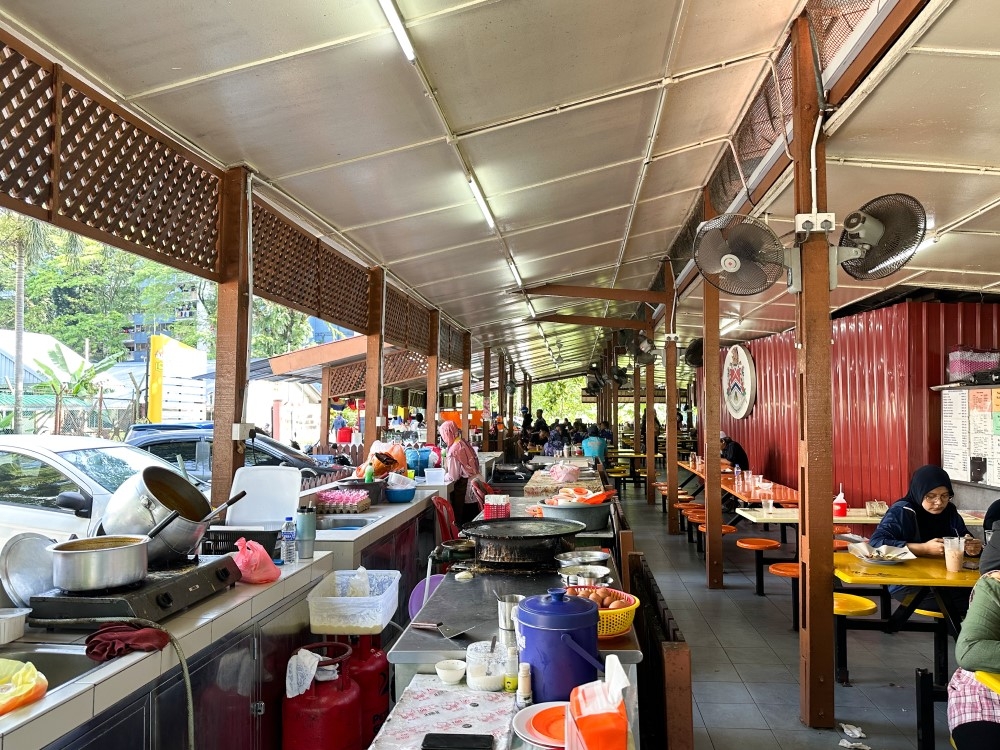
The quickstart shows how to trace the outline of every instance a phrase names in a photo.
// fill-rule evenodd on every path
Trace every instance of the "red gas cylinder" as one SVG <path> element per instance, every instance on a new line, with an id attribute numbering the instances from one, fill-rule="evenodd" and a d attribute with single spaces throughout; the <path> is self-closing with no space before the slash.
<path id="1" fill-rule="evenodd" d="M 353 650 L 347 644 L 332 642 L 321 642 L 303 647 L 312 651 L 326 652 L 327 658 L 318 663 L 320 667 L 339 664 L 339 677 L 331 681 L 314 681 L 305 693 L 290 699 L 284 698 L 282 713 L 282 750 L 361 750 L 368 745 L 362 741 L 361 707 L 361 688 L 348 674 L 347 663 Z"/>
<path id="2" fill-rule="evenodd" d="M 378 636 L 363 635 L 352 637 L 353 652 L 348 663 L 348 675 L 358 684 L 361 690 L 362 735 L 365 746 L 371 743 L 383 724 L 389 712 L 390 704 L 390 666 L 385 653 L 381 650 Z"/>

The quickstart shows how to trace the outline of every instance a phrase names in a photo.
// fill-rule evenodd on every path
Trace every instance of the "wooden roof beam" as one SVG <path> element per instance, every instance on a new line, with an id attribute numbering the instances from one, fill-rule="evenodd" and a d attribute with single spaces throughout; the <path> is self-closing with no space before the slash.
<path id="1" fill-rule="evenodd" d="M 661 304 L 663 294 L 646 290 L 619 289 L 555 284 L 544 284 L 534 287 L 522 289 L 525 294 L 535 296 L 577 297 L 588 299 L 595 299 L 625 302 L 648 303 L 654 305 Z M 517 290 L 519 294 L 521 290 Z"/>

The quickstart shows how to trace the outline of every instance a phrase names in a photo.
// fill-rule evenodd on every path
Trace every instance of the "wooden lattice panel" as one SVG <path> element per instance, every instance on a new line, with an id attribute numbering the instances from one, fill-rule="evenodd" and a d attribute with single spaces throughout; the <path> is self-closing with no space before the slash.
<path id="1" fill-rule="evenodd" d="M 365 362 L 358 362 L 331 368 L 328 372 L 329 389 L 330 397 L 343 397 L 363 394 L 365 390 L 365 378 L 366 366 Z"/>
<path id="2" fill-rule="evenodd" d="M 399 347 L 408 348 L 407 331 L 407 320 L 409 305 L 409 299 L 404 293 L 393 287 L 387 287 L 385 305 L 384 337 L 386 342 Z"/>
<path id="3" fill-rule="evenodd" d="M 61 86 L 62 117 L 60 127 L 58 213 L 71 220 L 145 250 L 148 255 L 162 261 L 167 258 L 208 275 L 217 276 L 220 177 L 129 118 L 78 85 L 68 81 Z"/>
<path id="4" fill-rule="evenodd" d="M 426 379 L 427 373 L 427 359 L 425 355 L 416 352 L 406 351 L 401 351 L 390 354 L 384 358 L 383 367 L 383 383 L 392 385 L 417 380 Z"/>
<path id="5" fill-rule="evenodd" d="M 318 245 L 319 301 L 319 317 L 360 333 L 369 332 L 368 310 L 369 302 L 368 273 L 366 269 L 351 262 L 333 248 L 321 241 Z"/>
<path id="6" fill-rule="evenodd" d="M 463 336 L 461 331 L 455 328 L 446 322 L 442 322 L 439 331 L 439 348 L 441 360 L 449 363 L 458 368 L 463 367 Z"/>
<path id="7" fill-rule="evenodd" d="M 50 200 L 51 147 L 54 133 L 52 113 L 53 89 L 51 71 L 24 56 L 12 47 L 5 45 L 0 49 L 0 119 L 3 134 L 0 138 L 0 192 L 17 202 L 40 208 L 48 208 Z"/>
<path id="8" fill-rule="evenodd" d="M 289 223 L 261 203 L 255 201 L 252 219 L 253 247 L 253 275 L 254 293 L 311 315 L 319 315 L 319 286 L 317 276 L 317 239 Z"/>
<path id="9" fill-rule="evenodd" d="M 412 351 L 430 355 L 430 337 L 431 311 L 423 306 L 411 301 L 408 318 L 408 348 Z"/>

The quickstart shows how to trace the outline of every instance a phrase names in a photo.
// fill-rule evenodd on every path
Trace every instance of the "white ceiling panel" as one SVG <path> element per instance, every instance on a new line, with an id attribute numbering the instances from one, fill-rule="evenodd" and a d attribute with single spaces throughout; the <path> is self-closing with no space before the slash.
<path id="1" fill-rule="evenodd" d="M 763 63 L 754 62 L 723 69 L 674 84 L 667 88 L 666 102 L 660 120 L 658 133 L 653 153 L 656 155 L 713 138 L 730 134 L 737 116 L 742 110 L 763 68 Z"/>
<path id="2" fill-rule="evenodd" d="M 138 99 L 137 103 L 159 119 L 187 134 L 190 139 L 225 163 L 248 162 L 272 178 L 444 136 L 441 127 L 413 72 L 390 33 L 270 64 L 265 70 L 254 68 L 212 78 L 190 86 Z"/>
<path id="3" fill-rule="evenodd" d="M 653 257 L 660 258 L 666 257 L 666 253 L 680 229 L 680 226 L 667 229 L 637 235 L 633 233 L 627 242 L 624 258 L 626 262 L 644 259 Z"/>
<path id="4" fill-rule="evenodd" d="M 425 287 L 438 285 L 444 275 L 450 280 L 463 279 L 461 287 L 469 291 L 470 285 L 490 290 L 495 294 L 499 281 L 512 286 L 515 282 L 501 254 L 499 244 L 494 240 L 411 259 L 392 263 L 392 272 L 423 293 Z"/>
<path id="5" fill-rule="evenodd" d="M 658 91 L 649 91 L 604 102 L 503 128 L 462 140 L 460 144 L 487 195 L 501 193 L 601 168 L 624 161 L 640 159 L 644 153 L 654 118 Z"/>
<path id="6" fill-rule="evenodd" d="M 631 228 L 632 233 L 640 235 L 659 230 L 681 226 L 690 212 L 695 200 L 701 198 L 701 191 L 693 190 L 687 192 L 656 198 L 639 203 L 636 209 Z"/>
<path id="7" fill-rule="evenodd" d="M 453 150 L 442 141 L 437 143 L 348 163 L 337 167 L 315 171 L 278 181 L 281 186 L 294 196 L 312 202 L 315 209 L 331 219 L 335 225 L 347 230 L 355 226 L 376 223 L 464 203 L 472 204 L 473 200 L 459 162 Z"/>
<path id="8" fill-rule="evenodd" d="M 276 3 L 271 0 L 240 0 L 238 13 L 231 3 L 178 0 L 154 4 L 124 0 L 45 0 L 5 0 L 3 11 L 20 20 L 42 38 L 62 48 L 71 49 L 76 60 L 104 81 L 112 82 L 120 93 L 130 96 L 143 91 L 209 75 L 265 59 L 293 55 L 299 51 L 382 31 L 389 34 L 389 27 L 377 4 L 368 0 L 297 0 L 293 3 Z"/>
<path id="9" fill-rule="evenodd" d="M 582 271 L 612 267 L 616 262 L 621 242 L 612 242 L 540 258 L 518 261 L 518 270 L 526 286 L 536 285 L 550 278 L 559 278 Z"/>
<path id="10" fill-rule="evenodd" d="M 591 214 L 583 217 L 528 230 L 506 234 L 505 239 L 514 258 L 517 262 L 522 256 L 543 257 L 597 244 L 621 240 L 628 214 L 627 206 L 608 211 Z"/>
<path id="11" fill-rule="evenodd" d="M 996 125 L 1000 104 L 1000 88 L 995 84 L 1000 77 L 1000 57 L 975 57 L 917 53 L 909 53 L 888 76 L 885 85 L 879 86 L 835 134 L 828 148 L 828 159 L 835 154 L 854 157 L 907 159 L 928 162 L 1000 166 L 1000 152 L 996 148 Z"/>
<path id="12" fill-rule="evenodd" d="M 989 274 L 955 271 L 957 272 L 939 271 L 927 271 L 921 273 L 911 282 L 923 287 L 979 291 L 989 286 L 1000 283 L 1000 273 Z"/>
<path id="13" fill-rule="evenodd" d="M 707 182 L 711 169 L 716 162 L 724 146 L 719 144 L 710 144 L 650 162 L 647 169 L 640 196 L 641 200 L 692 189 L 703 187 Z"/>
<path id="14" fill-rule="evenodd" d="M 990 0 L 955 0 L 929 30 L 919 41 L 919 46 L 956 50 L 1000 50 L 1000 15 Z"/>
<path id="15" fill-rule="evenodd" d="M 685 4 L 685 12 L 681 22 L 681 34 L 670 61 L 671 76 L 689 70 L 704 68 L 723 60 L 765 51 L 769 48 L 780 44 L 783 31 L 801 4 L 795 0 L 716 0 L 712 2 L 690 2 Z"/>
<path id="16" fill-rule="evenodd" d="M 669 34 L 677 0 L 633 0 L 627 3 L 611 3 L 600 0 L 551 0 L 541 5 L 535 0 L 510 0 L 474 5 L 461 12 L 438 17 L 413 25 L 409 31 L 421 62 L 439 94 L 447 119 L 458 132 L 552 107 L 554 101 L 563 104 L 661 78 L 664 72 Z"/>
<path id="17" fill-rule="evenodd" d="M 839 227 L 845 216 L 877 196 L 897 192 L 910 194 L 922 203 L 932 226 L 942 226 L 968 212 L 971 206 L 981 206 L 1000 194 L 1000 176 L 912 171 L 897 169 L 869 169 L 830 161 L 827 166 L 828 209 L 836 213 Z M 794 213 L 792 189 L 788 188 L 768 208 L 779 221 L 790 221 Z M 779 234 L 787 230 L 775 227 Z"/>
<path id="18" fill-rule="evenodd" d="M 390 257 L 397 261 L 431 251 L 479 242 L 493 236 L 478 207 L 473 203 L 436 212 L 407 218 L 354 230 L 345 234 L 367 248 L 381 250 L 378 254 L 383 262 Z M 501 252 L 499 242 L 496 251 Z"/>
<path id="19" fill-rule="evenodd" d="M 1000 272 L 1000 237 L 987 235 L 956 233 L 947 233 L 936 242 L 924 243 L 906 267 L 907 272 L 918 269 L 931 269 L 958 270 L 975 272 L 980 271 Z"/>
<path id="20" fill-rule="evenodd" d="M 544 225 L 602 211 L 629 203 L 633 196 L 641 162 L 625 164 L 498 196 L 487 196 L 500 229 L 504 232 Z"/>

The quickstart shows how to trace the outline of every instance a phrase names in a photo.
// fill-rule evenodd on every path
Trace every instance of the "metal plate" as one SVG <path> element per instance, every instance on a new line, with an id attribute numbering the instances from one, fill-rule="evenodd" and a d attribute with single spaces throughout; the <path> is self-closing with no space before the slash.
<path id="1" fill-rule="evenodd" d="M 463 527 L 463 532 L 471 536 L 486 539 L 523 539 L 574 534 L 584 530 L 586 525 L 582 522 L 562 519 L 510 518 L 471 522 Z"/>
<path id="2" fill-rule="evenodd" d="M 36 533 L 21 533 L 10 538 L 0 551 L 0 581 L 6 594 L 16 607 L 30 607 L 30 598 L 34 595 L 50 590 L 54 588 L 52 555 L 47 549 L 55 540 Z"/>

